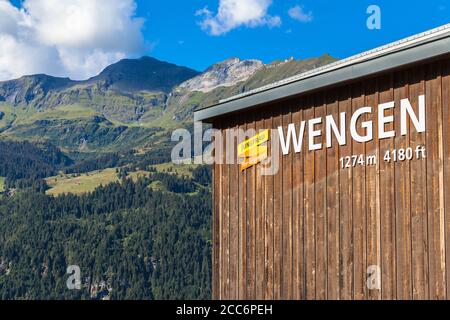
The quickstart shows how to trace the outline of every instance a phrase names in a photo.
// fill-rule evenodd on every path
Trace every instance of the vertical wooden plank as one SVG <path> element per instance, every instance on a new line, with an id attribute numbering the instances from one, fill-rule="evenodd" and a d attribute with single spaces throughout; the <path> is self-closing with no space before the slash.
<path id="1" fill-rule="evenodd" d="M 293 299 L 298 300 L 306 299 L 305 271 L 304 266 L 305 261 L 304 258 L 304 212 L 303 208 L 304 190 L 304 184 L 303 177 L 304 169 L 303 156 L 305 151 L 304 149 L 299 153 L 295 153 L 293 161 L 293 243 L 293 295 Z M 300 133 L 301 122 L 303 121 L 303 109 L 304 106 L 303 99 L 297 104 L 296 104 L 292 113 L 292 120 L 295 125 L 297 132 Z"/>
<path id="2" fill-rule="evenodd" d="M 354 247 L 354 298 L 358 300 L 364 299 L 366 292 L 366 207 L 365 196 L 366 192 L 365 179 L 365 165 L 356 164 L 356 166 L 352 169 L 355 179 L 353 179 L 353 217 Z M 353 113 L 357 110 L 365 106 L 364 104 L 365 100 L 362 85 L 361 83 L 356 83 L 353 87 L 352 109 Z M 365 155 L 365 143 L 360 143 L 353 140 L 353 155 L 358 156 Z M 357 125 L 357 130 L 360 135 L 363 136 L 367 134 L 366 129 L 362 128 L 362 123 L 364 120 L 364 116 L 359 118 Z"/>
<path id="3" fill-rule="evenodd" d="M 239 277 L 238 272 L 238 262 L 239 242 L 235 240 L 239 232 L 239 207 L 238 209 L 239 201 L 238 184 L 237 184 L 239 177 L 239 170 L 237 150 L 238 140 L 238 129 L 239 127 L 236 120 L 232 120 L 230 123 L 230 145 L 228 151 L 232 153 L 232 162 L 229 166 L 230 181 L 229 186 L 230 193 L 229 198 L 230 213 L 229 217 L 230 225 L 230 236 L 229 234 L 230 242 L 230 261 L 229 266 L 230 284 L 229 282 L 230 289 L 229 298 L 233 300 L 237 299 L 239 295 L 238 280 Z"/>
<path id="4" fill-rule="evenodd" d="M 450 185 L 449 187 L 450 179 L 450 62 L 447 58 L 442 65 L 442 98 L 443 120 L 443 144 L 444 160 L 443 158 L 444 166 L 444 180 L 445 184 L 444 186 L 445 212 L 446 256 L 446 280 L 447 300 L 450 296 L 450 220 Z"/>
<path id="5" fill-rule="evenodd" d="M 282 241 L 282 208 L 283 180 L 283 167 L 282 154 L 281 151 L 276 160 L 279 164 L 279 169 L 277 174 L 275 174 L 274 179 L 274 218 L 274 299 L 279 300 L 282 296 L 281 287 L 283 267 L 282 262 L 282 252 L 283 248 Z M 273 122 L 274 130 L 278 130 L 278 127 L 282 126 L 282 115 L 281 110 L 277 107 L 275 111 Z"/>
<path id="6" fill-rule="evenodd" d="M 221 255 L 221 217 L 221 181 L 222 177 L 221 173 L 221 164 L 223 152 L 222 151 L 222 139 L 218 136 L 214 137 L 220 140 L 215 140 L 216 146 L 214 153 L 215 163 L 214 161 L 213 180 L 213 196 L 214 202 L 213 225 L 213 257 L 212 280 L 212 299 L 217 300 L 221 297 L 220 275 Z M 220 124 L 216 124 L 215 128 L 222 133 Z"/>
<path id="7" fill-rule="evenodd" d="M 395 195 L 396 217 L 396 256 L 397 278 L 397 299 L 402 300 L 410 300 L 412 297 L 411 256 L 411 241 L 410 226 L 411 222 L 410 211 L 410 174 L 409 161 L 397 161 L 395 164 Z M 394 74 L 394 82 L 395 120 L 394 127 L 397 134 L 395 140 L 395 147 L 398 153 L 409 148 L 409 135 L 401 136 L 401 114 L 400 101 L 408 97 L 408 75 L 406 71 L 402 71 Z"/>
<path id="8" fill-rule="evenodd" d="M 230 207 L 230 162 L 228 149 L 231 148 L 230 143 L 230 135 L 229 120 L 223 123 L 225 127 L 224 131 L 225 133 L 224 137 L 225 141 L 224 144 L 226 147 L 225 158 L 225 162 L 223 165 L 223 194 L 222 198 L 223 204 L 223 222 L 222 229 L 223 253 L 222 251 L 223 270 L 222 274 L 223 284 L 222 299 L 229 300 L 230 298 L 230 276 L 229 272 L 230 258 Z"/>
<path id="9" fill-rule="evenodd" d="M 266 282 L 265 295 L 265 299 L 270 300 L 274 299 L 274 175 L 266 175 L 264 178 L 264 189 L 265 195 L 264 199 L 265 221 L 265 276 Z M 264 124 L 266 129 L 270 129 L 272 135 L 274 130 L 273 117 L 272 111 L 266 111 Z M 277 141 L 272 141 L 272 137 L 271 140 L 268 144 L 268 151 L 269 156 L 273 157 L 272 147 L 272 143 L 277 143 Z M 274 160 L 272 157 L 272 167 Z"/>
<path id="10" fill-rule="evenodd" d="M 224 180 L 226 172 L 225 169 L 226 157 L 225 153 L 226 147 L 226 128 L 223 121 L 220 126 L 221 133 L 221 137 L 220 137 L 223 150 L 222 154 L 219 156 L 221 157 L 219 167 L 220 176 L 219 183 L 219 194 L 220 198 L 218 199 L 219 205 L 219 243 L 220 241 L 219 250 L 219 258 L 220 262 L 219 267 L 219 299 L 224 299 L 224 259 L 225 255 L 224 232 L 224 218 L 225 214 L 224 209 L 224 200 L 225 195 L 224 190 Z"/>
<path id="11" fill-rule="evenodd" d="M 442 280 L 440 291 L 440 299 L 448 299 L 447 294 L 447 286 L 446 279 L 447 281 L 446 270 L 446 237 L 445 230 L 446 232 L 445 211 L 445 197 L 444 164 L 444 142 L 443 117 L 442 82 L 442 73 L 440 73 L 438 79 L 439 88 L 438 89 L 438 94 L 439 92 L 437 103 L 438 119 L 437 123 L 438 131 L 438 154 L 439 160 L 438 164 L 439 172 L 439 250 L 440 254 L 439 275 Z M 439 72 L 442 72 L 442 60 L 438 62 Z"/>
<path id="12" fill-rule="evenodd" d="M 315 183 L 314 179 L 315 175 L 315 155 L 314 151 L 309 151 L 309 146 L 308 142 L 309 138 L 309 134 L 306 130 L 304 138 L 303 147 L 305 160 L 304 165 L 305 169 L 304 173 L 305 185 L 304 209 L 305 219 L 305 233 L 304 237 L 305 241 L 305 262 L 306 284 L 306 298 L 309 300 L 316 299 L 316 245 L 315 222 Z M 314 118 L 314 101 L 312 97 L 308 96 L 307 98 L 307 105 L 303 113 L 306 121 Z"/>
<path id="13" fill-rule="evenodd" d="M 255 166 L 247 169 L 247 245 L 247 252 L 248 256 L 247 259 L 247 299 L 252 300 L 256 299 L 256 223 L 256 216 L 255 212 L 256 196 L 256 169 Z M 254 133 L 249 133 L 249 135 L 254 135 L 256 128 L 255 119 L 254 115 L 248 115 L 248 121 L 247 130 L 250 130 Z"/>
<path id="14" fill-rule="evenodd" d="M 439 239 L 440 265 L 440 275 L 443 280 L 441 284 L 442 295 L 442 299 L 447 299 L 446 266 L 446 237 L 445 230 L 446 232 L 445 213 L 445 194 L 444 187 L 445 189 L 444 172 L 444 151 L 443 120 L 442 81 L 442 74 L 440 74 L 439 79 L 439 87 L 440 93 L 438 101 L 438 145 L 439 167 Z M 440 61 L 439 66 L 440 72 L 442 69 L 442 61 Z"/>
<path id="15" fill-rule="evenodd" d="M 340 222 L 340 198 L 339 175 L 339 143 L 333 134 L 332 139 L 332 146 L 327 148 L 326 171 L 327 169 L 326 188 L 327 228 L 328 242 L 327 246 L 328 252 L 328 270 L 327 274 L 328 294 L 328 299 L 337 300 L 340 298 L 339 282 L 340 266 L 339 262 L 340 244 Z M 334 90 L 327 95 L 326 115 L 331 115 L 340 129 L 340 120 L 338 98 L 338 91 Z"/>
<path id="16" fill-rule="evenodd" d="M 293 287 L 292 278 L 292 257 L 293 253 L 292 248 L 292 217 L 292 169 L 293 149 L 289 154 L 282 157 L 283 174 L 282 183 L 282 245 L 283 249 L 282 254 L 282 264 L 283 268 L 282 275 L 281 296 L 283 300 L 288 300 L 292 299 L 292 291 Z M 286 135 L 288 126 L 292 121 L 292 119 L 289 102 L 282 106 L 283 110 L 283 126 Z"/>
<path id="17" fill-rule="evenodd" d="M 316 226 L 316 299 L 321 300 L 327 299 L 327 221 L 326 198 L 327 200 L 326 179 L 327 170 L 326 161 L 326 156 L 325 125 L 324 120 L 326 116 L 326 107 L 324 99 L 324 94 L 319 94 L 314 98 L 316 99 L 315 116 L 317 118 L 321 118 L 322 122 L 315 127 L 314 130 L 320 130 L 322 134 L 315 139 L 314 143 L 319 143 L 322 145 L 322 149 L 316 151 L 315 158 L 315 204 Z"/>
<path id="18" fill-rule="evenodd" d="M 353 230 L 353 182 L 352 169 L 340 167 L 339 180 L 341 196 L 340 203 L 340 245 L 341 249 L 339 254 L 340 258 L 340 299 L 349 300 L 353 299 L 353 253 L 354 249 Z M 340 88 L 339 107 L 339 112 L 344 112 L 349 116 L 352 112 L 350 87 Z M 352 139 L 350 134 L 350 130 L 346 130 L 346 145 L 340 148 L 340 157 L 347 157 L 352 155 Z M 350 122 L 350 117 L 346 116 L 346 128 L 349 128 Z"/>
<path id="19" fill-rule="evenodd" d="M 411 182 L 411 217 L 412 265 L 413 299 L 421 300 L 428 299 L 429 295 L 428 282 L 428 258 L 427 203 L 426 164 L 426 159 L 415 159 L 410 162 Z M 409 95 L 411 103 L 415 113 L 419 115 L 419 96 L 425 94 L 425 73 L 423 65 L 409 71 L 410 86 Z M 415 151 L 418 147 L 425 146 L 426 138 L 425 133 L 418 133 L 414 128 L 410 132 L 410 145 Z M 413 127 L 410 120 L 410 129 Z"/>
<path id="20" fill-rule="evenodd" d="M 238 238 L 239 248 L 239 260 L 238 264 L 239 272 L 239 299 L 243 300 L 247 299 L 247 258 L 248 254 L 247 247 L 247 181 L 247 171 L 242 171 L 244 172 L 239 172 L 238 188 L 239 192 L 239 234 Z M 245 116 L 239 127 L 240 131 L 239 136 L 239 143 L 243 142 L 247 138 L 246 134 L 247 126 Z"/>
<path id="21" fill-rule="evenodd" d="M 380 213 L 380 206 L 379 169 L 381 160 L 378 145 L 378 106 L 379 96 L 378 98 L 377 78 L 365 81 L 365 93 L 366 105 L 373 108 L 372 114 L 366 116 L 366 121 L 371 121 L 374 125 L 373 129 L 374 139 L 370 141 L 366 144 L 366 157 L 375 157 L 377 163 L 368 163 L 366 167 L 366 190 L 367 212 L 367 268 L 372 267 L 371 272 L 376 272 L 381 269 L 381 244 Z M 381 299 L 381 288 L 367 288 L 368 292 L 368 299 L 375 300 Z M 370 275 L 366 273 L 366 278 Z"/>
<path id="22" fill-rule="evenodd" d="M 444 209 L 443 202 L 443 167 L 442 165 L 443 149 L 442 133 L 441 82 L 440 63 L 435 63 L 427 66 L 426 100 L 427 104 L 427 133 L 426 137 L 427 141 L 427 184 L 428 224 L 429 246 L 430 299 L 446 299 L 445 258 Z"/>
<path id="23" fill-rule="evenodd" d="M 393 138 L 379 140 L 380 156 L 380 201 L 381 223 L 381 242 L 382 262 L 381 266 L 382 272 L 382 299 L 391 300 L 397 298 L 396 291 L 395 238 L 395 193 L 394 164 L 391 162 L 382 161 L 385 153 L 394 150 L 394 142 Z M 394 101 L 393 92 L 393 75 L 391 74 L 379 78 L 380 103 L 387 103 Z M 391 131 L 394 129 L 393 124 L 387 124 L 384 131 Z M 393 110 L 386 110 L 384 116 L 389 116 L 393 115 Z"/>
<path id="24" fill-rule="evenodd" d="M 256 169 L 256 204 L 255 208 L 256 222 L 256 240 L 255 244 L 256 248 L 256 299 L 261 300 L 264 298 L 265 284 L 264 269 L 265 257 L 264 250 L 265 252 L 264 229 L 264 190 L 264 180 L 262 174 L 263 169 L 262 164 L 258 164 L 255 169 Z M 262 132 L 264 128 L 264 120 L 260 113 L 256 120 L 256 129 L 257 133 Z"/>

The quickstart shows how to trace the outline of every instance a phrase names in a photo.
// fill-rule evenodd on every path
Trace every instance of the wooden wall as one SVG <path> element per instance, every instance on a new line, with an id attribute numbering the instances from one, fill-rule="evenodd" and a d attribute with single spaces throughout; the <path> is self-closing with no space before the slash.
<path id="1" fill-rule="evenodd" d="M 213 274 L 213 298 L 219 299 L 450 299 L 450 58 L 445 58 L 346 85 L 279 103 L 265 106 L 257 111 L 222 119 L 213 124 L 227 136 L 230 128 L 274 129 L 294 122 L 298 127 L 302 120 L 332 114 L 337 119 L 340 112 L 347 112 L 347 122 L 355 110 L 364 106 L 372 106 L 376 111 L 365 119 L 373 118 L 375 139 L 367 143 L 356 143 L 348 134 L 346 146 L 339 147 L 334 139 L 334 148 L 308 152 L 306 131 L 302 153 L 280 156 L 280 171 L 274 176 L 261 176 L 261 166 L 255 166 L 241 173 L 237 164 L 214 165 Z M 417 113 L 418 107 L 418 95 L 426 94 L 427 130 L 419 135 L 413 128 L 407 136 L 377 140 L 377 104 L 396 100 L 394 128 L 399 132 L 400 100 L 408 97 Z M 428 159 L 391 163 L 382 161 L 385 151 L 396 148 L 425 145 Z M 377 165 L 350 169 L 340 169 L 339 157 L 361 153 L 378 156 Z M 369 290 L 366 285 L 368 266 L 376 265 L 381 268 L 381 290 Z"/>

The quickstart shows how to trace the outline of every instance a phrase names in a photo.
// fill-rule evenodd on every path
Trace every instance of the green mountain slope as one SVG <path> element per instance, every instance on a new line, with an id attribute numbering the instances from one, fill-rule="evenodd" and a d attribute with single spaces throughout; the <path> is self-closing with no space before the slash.
<path id="1" fill-rule="evenodd" d="M 160 149 L 162 144 L 170 147 L 170 133 L 174 128 L 190 127 L 194 110 L 216 103 L 221 99 L 274 82 L 329 63 L 335 60 L 329 56 L 325 55 L 321 57 L 304 60 L 291 60 L 264 65 L 256 60 L 242 61 L 238 59 L 229 59 L 210 68 L 201 75 L 196 71 L 147 57 L 135 60 L 127 59 L 110 66 L 97 76 L 85 81 L 74 81 L 42 75 L 28 76 L 12 81 L 0 82 L 0 136 L 11 139 L 50 142 L 68 152 L 96 153 L 121 151 L 139 148 L 143 148 L 149 151 L 156 146 Z M 190 89 L 183 84 L 187 80 L 201 85 L 203 77 L 207 80 L 209 76 L 214 76 L 217 83 L 214 90 L 206 91 Z M 249 76 L 243 81 L 242 73 Z M 220 83 L 222 77 L 224 82 L 221 87 Z"/>

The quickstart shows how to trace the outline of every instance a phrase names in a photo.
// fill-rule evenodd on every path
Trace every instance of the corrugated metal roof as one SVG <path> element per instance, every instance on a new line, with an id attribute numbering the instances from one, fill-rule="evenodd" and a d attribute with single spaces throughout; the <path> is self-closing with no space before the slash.
<path id="1" fill-rule="evenodd" d="M 208 120 L 216 117 L 248 108 L 264 103 L 277 100 L 323 87 L 358 78 L 441 55 L 450 52 L 450 24 L 439 27 L 380 47 L 300 74 L 226 99 L 221 100 L 218 104 L 196 111 L 195 116 L 196 121 Z"/>

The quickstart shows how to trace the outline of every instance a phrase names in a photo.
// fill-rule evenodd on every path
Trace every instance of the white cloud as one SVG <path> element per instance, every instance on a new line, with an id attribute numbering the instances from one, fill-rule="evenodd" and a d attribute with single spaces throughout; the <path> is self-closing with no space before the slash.
<path id="1" fill-rule="evenodd" d="M 216 36 L 224 34 L 234 29 L 242 26 L 253 27 L 263 26 L 276 27 L 281 25 L 281 18 L 278 16 L 272 16 L 268 14 L 268 9 L 272 3 L 272 0 L 220 0 L 218 11 L 216 15 L 207 8 L 197 11 L 196 15 L 204 17 L 200 24 L 201 28 L 212 35 Z"/>
<path id="2" fill-rule="evenodd" d="M 307 12 L 304 11 L 303 7 L 299 6 L 301 5 L 297 5 L 291 8 L 290 8 L 288 12 L 289 16 L 295 20 L 306 23 L 307 22 L 311 22 L 313 19 L 313 15 L 311 11 Z"/>
<path id="3" fill-rule="evenodd" d="M 56 76 L 68 76 L 74 79 L 85 79 L 97 74 L 107 66 L 127 56 L 142 53 L 144 49 L 144 41 L 141 31 L 144 21 L 135 17 L 136 3 L 132 0 L 24 0 L 22 9 L 17 9 L 7 0 L 0 0 L 0 81 L 19 77 L 27 74 L 44 73 Z"/>

